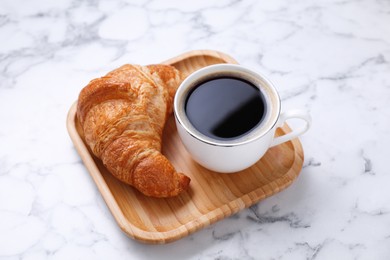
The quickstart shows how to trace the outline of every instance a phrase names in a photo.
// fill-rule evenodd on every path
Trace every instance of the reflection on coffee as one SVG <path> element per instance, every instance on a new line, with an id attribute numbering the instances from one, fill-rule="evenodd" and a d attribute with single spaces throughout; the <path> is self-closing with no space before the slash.
<path id="1" fill-rule="evenodd" d="M 226 140 L 238 138 L 248 133 L 258 125 L 259 125 L 265 114 L 265 103 L 263 95 L 257 87 L 248 81 L 238 78 L 228 76 L 216 78 L 198 84 L 189 94 L 186 101 L 185 108 L 186 115 L 193 126 L 200 132 L 208 137 L 220 140 Z"/>

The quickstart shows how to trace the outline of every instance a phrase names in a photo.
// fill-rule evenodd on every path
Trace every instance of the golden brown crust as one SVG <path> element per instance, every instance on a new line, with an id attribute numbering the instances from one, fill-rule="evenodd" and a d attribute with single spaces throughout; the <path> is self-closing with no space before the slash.
<path id="1" fill-rule="evenodd" d="M 188 188 L 190 180 L 187 176 L 177 172 L 167 158 L 161 154 L 161 141 L 163 129 L 166 121 L 172 110 L 173 98 L 177 88 L 181 81 L 180 73 L 173 67 L 166 65 L 157 65 L 141 66 L 128 64 L 110 72 L 104 77 L 92 80 L 80 93 L 78 101 L 77 116 L 84 131 L 85 140 L 95 155 L 100 158 L 109 171 L 118 179 L 133 186 L 145 195 L 156 197 L 169 197 L 177 195 Z"/>

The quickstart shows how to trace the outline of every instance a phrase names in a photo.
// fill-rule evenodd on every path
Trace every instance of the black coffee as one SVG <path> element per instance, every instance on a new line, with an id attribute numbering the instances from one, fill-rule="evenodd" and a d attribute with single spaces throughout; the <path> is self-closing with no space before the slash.
<path id="1" fill-rule="evenodd" d="M 185 111 L 189 120 L 198 131 L 207 136 L 215 139 L 224 140 L 237 138 L 249 132 L 259 124 L 265 114 L 265 104 L 264 98 L 260 90 L 253 84 L 245 80 L 233 77 L 219 77 L 203 82 L 198 85 L 191 91 L 186 100 Z"/>

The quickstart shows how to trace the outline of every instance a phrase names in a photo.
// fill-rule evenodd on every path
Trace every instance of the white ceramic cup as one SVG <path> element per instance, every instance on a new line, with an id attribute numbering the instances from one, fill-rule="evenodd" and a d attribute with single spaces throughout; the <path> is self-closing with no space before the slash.
<path id="1" fill-rule="evenodd" d="M 240 65 L 232 64 L 218 64 L 205 67 L 193 73 L 184 80 L 177 90 L 174 101 L 174 113 L 178 132 L 182 142 L 187 150 L 195 161 L 206 168 L 216 172 L 229 173 L 235 172 L 246 169 L 256 163 L 266 152 L 269 148 L 290 140 L 304 133 L 309 129 L 311 122 L 311 117 L 307 112 L 300 110 L 294 110 L 281 113 L 281 103 L 280 98 L 275 88 L 272 83 L 261 75 L 251 70 Z M 203 134 L 194 127 L 189 120 L 186 114 L 185 107 L 187 98 L 191 91 L 202 82 L 224 76 L 242 79 L 251 83 L 259 89 L 264 97 L 265 113 L 261 122 L 253 129 L 247 133 L 235 139 L 221 140 L 212 138 Z M 274 137 L 276 128 L 282 126 L 286 120 L 292 118 L 296 118 L 304 120 L 303 126 L 279 137 Z"/>

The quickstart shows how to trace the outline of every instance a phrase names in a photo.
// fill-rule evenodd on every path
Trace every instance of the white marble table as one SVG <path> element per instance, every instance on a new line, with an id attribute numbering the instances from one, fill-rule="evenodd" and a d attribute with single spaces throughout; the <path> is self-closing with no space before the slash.
<path id="1" fill-rule="evenodd" d="M 390 71 L 390 4 L 389 0 L 269 1 L 136 1 L 132 2 L 103 0 L 78 1 L 72 0 L 45 1 L 1 0 L 0 6 L 0 259 L 328 259 L 390 259 L 390 171 L 387 164 L 390 160 Z M 233 216 L 171 244 L 154 246 L 142 244 L 125 236 L 118 227 L 74 148 L 65 128 L 67 111 L 87 82 L 125 63 L 156 63 L 190 50 L 215 49 L 231 55 L 244 65 L 250 66 L 267 75 L 278 86 L 284 109 L 297 108 L 308 109 L 313 117 L 313 127 L 301 139 L 305 152 L 305 164 L 300 176 L 289 188 Z"/>

